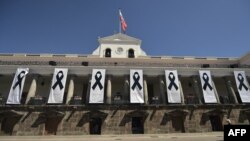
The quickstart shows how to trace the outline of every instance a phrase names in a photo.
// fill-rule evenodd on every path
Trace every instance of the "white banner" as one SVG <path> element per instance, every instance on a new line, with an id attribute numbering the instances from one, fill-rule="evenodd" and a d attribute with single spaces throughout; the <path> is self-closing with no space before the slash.
<path id="1" fill-rule="evenodd" d="M 181 98 L 180 89 L 181 89 L 179 85 L 179 81 L 178 77 L 177 70 L 165 70 L 166 85 L 167 87 L 168 102 L 171 103 L 181 103 Z"/>
<path id="2" fill-rule="evenodd" d="M 11 87 L 8 97 L 7 102 L 5 103 L 10 104 L 21 104 L 22 93 L 25 80 L 26 76 L 28 73 L 29 72 L 29 68 L 18 68 L 17 70 L 13 81 Z"/>
<path id="3" fill-rule="evenodd" d="M 130 102 L 133 103 L 144 103 L 144 99 L 143 86 L 143 71 L 141 70 L 130 70 Z"/>
<path id="4" fill-rule="evenodd" d="M 91 86 L 89 99 L 89 103 L 104 103 L 104 89 L 105 83 L 104 85 L 105 80 L 105 76 L 106 70 L 104 69 L 93 69 L 92 72 Z"/>
<path id="5" fill-rule="evenodd" d="M 238 91 L 241 99 L 243 103 L 249 103 L 250 101 L 250 95 L 249 84 L 245 75 L 245 72 L 243 71 L 234 71 L 234 74 L 235 78 Z"/>
<path id="6" fill-rule="evenodd" d="M 68 69 L 66 68 L 55 68 L 53 77 L 52 82 L 52 83 L 49 96 L 48 103 L 63 103 L 64 93 L 65 89 L 65 85 L 67 77 Z"/>
<path id="7" fill-rule="evenodd" d="M 206 103 L 217 103 L 217 99 L 216 98 L 214 89 L 216 89 L 213 86 L 212 78 L 210 72 L 211 71 L 200 71 L 202 70 L 199 71 L 201 83 L 202 85 L 202 89 L 205 102 Z"/>

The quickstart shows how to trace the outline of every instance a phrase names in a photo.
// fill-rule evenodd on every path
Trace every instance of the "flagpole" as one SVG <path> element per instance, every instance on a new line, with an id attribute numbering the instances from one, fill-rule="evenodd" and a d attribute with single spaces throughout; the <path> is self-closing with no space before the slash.
<path id="1" fill-rule="evenodd" d="M 119 22 L 119 33 L 121 33 L 121 25 L 120 21 L 121 23 L 120 18 L 120 7 L 118 10 L 119 14 L 118 12 L 119 18 L 118 22 L 119 20 L 118 24 Z"/>

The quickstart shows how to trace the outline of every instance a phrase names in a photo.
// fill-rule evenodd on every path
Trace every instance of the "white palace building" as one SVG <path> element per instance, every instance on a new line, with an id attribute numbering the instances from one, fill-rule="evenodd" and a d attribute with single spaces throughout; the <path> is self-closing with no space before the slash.
<path id="1" fill-rule="evenodd" d="M 73 135 L 96 134 L 161 134 L 181 132 L 202 132 L 223 131 L 223 125 L 227 124 L 226 120 L 230 119 L 233 124 L 250 124 L 250 89 L 249 85 L 250 77 L 250 53 L 238 58 L 202 57 L 148 56 L 141 48 L 141 40 L 134 38 L 122 33 L 118 33 L 107 37 L 99 38 L 99 46 L 91 55 L 59 54 L 0 54 L 0 135 Z"/>

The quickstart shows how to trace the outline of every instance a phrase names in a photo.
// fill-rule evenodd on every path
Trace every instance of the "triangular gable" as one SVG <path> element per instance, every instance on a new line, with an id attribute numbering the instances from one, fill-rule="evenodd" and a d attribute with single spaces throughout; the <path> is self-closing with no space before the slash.
<path id="1" fill-rule="evenodd" d="M 128 41 L 135 42 L 140 44 L 141 42 L 142 41 L 138 39 L 127 35 L 126 34 L 118 33 L 119 34 L 115 34 L 110 36 L 104 37 L 99 39 L 99 43 L 100 42 L 110 41 L 108 42 L 112 41 L 116 42 L 123 41 Z"/>

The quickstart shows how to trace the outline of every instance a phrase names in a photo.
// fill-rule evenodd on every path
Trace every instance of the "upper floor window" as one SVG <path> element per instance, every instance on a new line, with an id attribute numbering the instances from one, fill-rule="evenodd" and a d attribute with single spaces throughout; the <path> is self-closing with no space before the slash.
<path id="1" fill-rule="evenodd" d="M 109 48 L 108 47 L 105 51 L 105 57 L 111 57 L 111 49 Z"/>
<path id="2" fill-rule="evenodd" d="M 135 57 L 134 54 L 134 50 L 133 49 L 129 49 L 128 52 L 128 57 L 130 58 L 134 58 Z"/>

